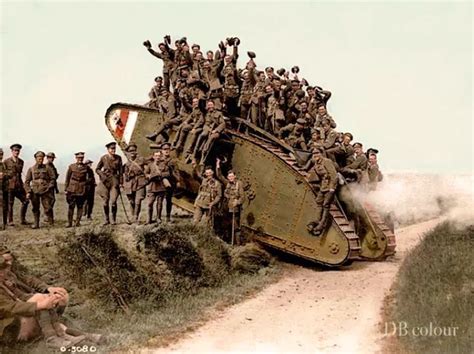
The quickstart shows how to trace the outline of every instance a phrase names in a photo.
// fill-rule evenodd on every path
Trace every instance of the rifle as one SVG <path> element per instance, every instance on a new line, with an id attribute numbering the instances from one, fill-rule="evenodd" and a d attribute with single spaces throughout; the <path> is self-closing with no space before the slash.
<path id="1" fill-rule="evenodd" d="M 102 270 L 102 273 L 105 278 L 109 284 L 111 288 L 112 292 L 116 297 L 119 307 L 128 315 L 130 315 L 130 311 L 128 305 L 120 292 L 115 286 L 110 278 L 104 269 L 99 266 L 98 264 L 84 246 L 81 246 L 81 248 L 96 268 Z"/>

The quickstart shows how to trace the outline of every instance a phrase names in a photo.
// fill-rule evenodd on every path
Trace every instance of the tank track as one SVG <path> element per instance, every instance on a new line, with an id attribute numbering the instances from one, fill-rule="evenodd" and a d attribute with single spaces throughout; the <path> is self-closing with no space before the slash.
<path id="1" fill-rule="evenodd" d="M 387 225 L 379 214 L 371 204 L 366 201 L 363 205 L 369 215 L 370 219 L 374 222 L 379 230 L 384 234 L 387 239 L 387 245 L 383 255 L 381 258 L 384 259 L 387 257 L 395 254 L 396 242 L 395 234 L 392 231 Z"/>
<path id="2" fill-rule="evenodd" d="M 344 234 L 348 240 L 350 252 L 349 251 L 348 260 L 351 261 L 356 259 L 360 259 L 359 256 L 361 247 L 359 238 L 355 232 L 355 230 L 351 225 L 342 210 L 337 205 L 335 201 L 331 206 L 330 211 L 333 221 Z M 298 165 L 295 158 L 288 153 L 284 151 L 279 147 L 270 142 L 268 142 L 264 139 L 256 138 L 250 135 L 240 133 L 235 131 L 231 131 L 232 134 L 237 136 L 242 139 L 248 140 L 255 144 L 260 146 L 268 151 L 270 151 L 280 159 L 286 163 L 289 167 L 304 177 L 306 181 L 309 174 L 301 169 Z"/>

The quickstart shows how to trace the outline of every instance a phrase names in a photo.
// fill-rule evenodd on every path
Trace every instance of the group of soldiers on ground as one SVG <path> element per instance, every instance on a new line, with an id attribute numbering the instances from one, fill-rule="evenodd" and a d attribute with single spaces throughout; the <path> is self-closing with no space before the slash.
<path id="1" fill-rule="evenodd" d="M 130 143 L 126 149 L 128 160 L 124 165 L 122 159 L 116 152 L 116 143 L 112 142 L 106 145 L 107 153 L 101 157 L 95 169 L 100 181 L 97 190 L 103 202 L 104 225 L 115 225 L 117 221 L 118 200 L 123 190 L 129 201 L 134 223 L 139 224 L 142 201 L 146 198 L 148 210 L 147 224 L 162 222 L 163 204 L 166 200 L 166 221 L 171 223 L 172 203 L 173 193 L 180 184 L 180 178 L 174 161 L 170 154 L 171 145 L 167 142 L 157 146 L 151 157 L 145 158 L 138 155 L 136 144 Z M 28 169 L 24 183 L 22 177 L 24 163 L 20 156 L 21 144 L 14 144 L 10 146 L 12 157 L 3 161 L 3 151 L 0 149 L 0 180 L 2 185 L 1 202 L 3 213 L 3 230 L 7 225 L 14 226 L 13 219 L 14 201 L 17 197 L 21 203 L 21 224 L 27 224 L 26 211 L 30 200 L 33 207 L 34 221 L 32 228 L 40 228 L 40 203 L 43 207 L 47 223 L 54 225 L 53 207 L 58 189 L 57 182 L 59 175 L 54 165 L 55 154 L 47 153 L 48 161 L 44 163 L 45 154 L 41 151 L 34 153 L 35 164 Z M 218 177 L 221 182 L 215 179 L 213 168 L 206 168 L 195 204 L 195 212 L 193 220 L 196 223 L 209 221 L 211 211 L 219 202 L 222 196 L 221 183 L 225 185 L 224 195 L 228 203 L 228 208 L 235 222 L 234 233 L 239 233 L 240 207 L 244 201 L 242 183 L 236 180 L 234 172 L 229 171 L 227 179 L 223 177 L 218 162 Z M 76 152 L 75 157 L 76 161 L 67 168 L 64 189 L 68 206 L 68 221 L 66 227 L 79 226 L 83 215 L 90 219 L 92 211 L 96 185 L 96 181 L 90 160 L 84 161 L 85 152 Z M 156 219 L 152 218 L 156 207 Z M 196 168 L 196 177 L 200 178 Z"/>
<path id="2" fill-rule="evenodd" d="M 243 68 L 238 68 L 239 49 L 240 39 L 232 37 L 220 42 L 216 51 L 208 50 L 204 56 L 199 44 L 189 45 L 186 37 L 175 41 L 173 48 L 168 34 L 158 46 L 159 51 L 155 51 L 148 40 L 143 43 L 149 53 L 163 61 L 163 76 L 155 77 L 155 83 L 149 93 L 148 107 L 156 109 L 163 113 L 165 120 L 148 138 L 159 143 L 168 141 L 172 128 L 177 132 L 171 144 L 178 154 L 183 151 L 187 135 L 192 136 L 185 152 L 187 161 L 205 160 L 214 141 L 219 138 L 226 127 L 238 127 L 238 117 L 271 134 L 296 151 L 313 155 L 303 169 L 310 172 L 310 180 L 319 192 L 317 200 L 320 208 L 317 225 L 308 225 L 308 229 L 317 236 L 324 228 L 337 184 L 336 178 L 337 174 L 347 182 L 357 182 L 372 191 L 382 178 L 377 162 L 377 150 L 372 148 L 364 152 L 362 143 L 354 142 L 352 133 L 336 131 L 337 123 L 327 111 L 327 103 L 332 93 L 316 85 L 310 86 L 307 80 L 299 78 L 299 68 L 295 65 L 290 71 L 283 69 L 276 70 L 270 66 L 262 70 L 257 69 L 255 52 L 247 52 L 249 59 Z"/>
<path id="3" fill-rule="evenodd" d="M 8 248 L 0 247 L 0 345 L 9 345 L 19 341 L 27 341 L 42 335 L 48 347 L 59 349 L 66 349 L 85 341 L 89 343 L 98 344 L 102 343 L 105 338 L 98 334 L 84 332 L 63 323 L 61 316 L 64 312 L 69 302 L 69 294 L 64 288 L 51 286 L 36 278 L 28 275 L 18 269 L 15 265 L 14 257 Z"/>

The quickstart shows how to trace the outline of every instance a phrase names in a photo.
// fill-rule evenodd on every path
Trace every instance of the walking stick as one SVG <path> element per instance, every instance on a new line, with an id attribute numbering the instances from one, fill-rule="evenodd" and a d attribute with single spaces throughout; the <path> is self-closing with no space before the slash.
<path id="1" fill-rule="evenodd" d="M 128 225 L 131 225 L 132 224 L 130 220 L 124 203 L 123 198 L 121 191 L 119 191 L 119 195 L 121 202 L 121 204 L 123 208 L 127 222 Z"/>
<path id="2" fill-rule="evenodd" d="M 236 211 L 232 210 L 232 221 L 231 238 L 231 245 L 233 246 L 235 243 L 235 212 Z"/>

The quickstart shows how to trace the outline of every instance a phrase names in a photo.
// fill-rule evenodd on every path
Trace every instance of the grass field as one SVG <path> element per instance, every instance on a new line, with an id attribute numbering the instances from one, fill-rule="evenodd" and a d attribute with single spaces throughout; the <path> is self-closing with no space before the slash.
<path id="1" fill-rule="evenodd" d="M 425 236 L 423 240 L 406 258 L 400 270 L 397 281 L 394 287 L 394 299 L 387 321 L 394 321 L 397 325 L 398 330 L 394 338 L 401 353 L 409 352 L 418 353 L 472 353 L 474 340 L 474 321 L 473 317 L 474 301 L 474 225 L 456 228 L 454 224 L 447 222 L 441 224 Z M 389 333 L 394 329 L 393 325 L 389 325 Z"/>
<path id="2" fill-rule="evenodd" d="M 195 281 L 187 281 L 185 276 L 180 276 L 178 282 L 169 282 L 165 291 L 159 291 L 159 298 L 150 296 L 141 298 L 136 296 L 128 302 L 131 314 L 126 314 L 111 301 L 107 300 L 107 290 L 104 297 L 95 296 L 90 281 L 91 277 L 84 277 L 87 281 L 81 284 L 77 282 L 77 275 L 91 275 L 90 264 L 73 264 L 66 245 L 76 243 L 85 230 L 104 230 L 100 225 L 103 220 L 100 199 L 97 198 L 92 222 L 84 220 L 77 230 L 65 228 L 67 211 L 64 194 L 59 194 L 55 208 L 56 223 L 52 228 L 43 223 L 39 230 L 33 230 L 29 227 L 19 225 L 17 205 L 15 212 L 16 227 L 10 227 L 0 234 L 7 246 L 12 249 L 19 262 L 47 282 L 65 286 L 71 294 L 71 301 L 65 316 L 67 321 L 82 329 L 105 334 L 110 339 L 106 345 L 100 347 L 99 352 L 121 351 L 139 347 L 165 344 L 184 331 L 193 328 L 207 318 L 217 309 L 243 300 L 278 278 L 282 273 L 282 266 L 274 263 L 255 273 L 243 273 L 229 269 L 225 271 L 213 268 L 213 257 L 229 246 L 218 246 L 219 241 L 214 241 L 209 252 L 205 249 L 208 236 L 176 235 L 183 239 L 189 238 L 188 243 L 197 249 L 204 260 L 203 275 Z M 135 249 L 137 238 L 137 226 L 125 224 L 125 216 L 120 205 L 118 216 L 118 226 L 105 228 L 105 233 L 111 233 L 120 246 L 129 251 L 129 255 L 138 263 L 141 256 Z M 47 349 L 41 340 L 35 343 L 13 347 L 3 348 L 6 352 L 37 353 L 53 352 Z M 174 225 L 164 226 L 165 231 L 175 228 L 185 233 L 192 229 L 184 211 L 177 211 Z M 161 273 L 148 268 L 143 274 L 151 276 L 158 274 L 158 278 L 169 278 L 169 270 L 160 259 L 156 264 L 156 269 L 165 269 Z M 105 266 L 115 280 L 112 260 Z M 138 230 L 150 230 L 149 226 L 138 226 Z M 32 218 L 30 209 L 27 217 L 30 222 Z M 162 241 L 168 246 L 170 238 Z M 161 284 L 159 280 L 155 279 L 153 284 Z M 76 273 L 71 277 L 71 271 Z"/>

